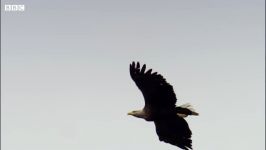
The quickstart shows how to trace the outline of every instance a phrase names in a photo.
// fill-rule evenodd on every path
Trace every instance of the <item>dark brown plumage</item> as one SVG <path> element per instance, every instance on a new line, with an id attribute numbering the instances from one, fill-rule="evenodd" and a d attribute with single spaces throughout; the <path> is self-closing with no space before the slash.
<path id="1" fill-rule="evenodd" d="M 145 103 L 145 107 L 141 110 L 133 111 L 127 114 L 137 117 L 145 119 L 147 121 L 152 121 L 155 123 L 156 131 L 160 141 L 163 141 L 179 147 L 185 150 L 192 149 L 192 143 L 191 136 L 192 134 L 187 123 L 184 119 L 187 115 L 199 115 L 191 107 L 190 105 L 185 105 L 177 107 L 175 104 L 177 99 L 172 86 L 164 79 L 164 77 L 156 72 L 152 72 L 152 68 L 146 71 L 146 67 L 145 63 L 141 68 L 139 62 L 130 64 L 130 73 L 131 77 L 141 91 L 144 97 Z"/>

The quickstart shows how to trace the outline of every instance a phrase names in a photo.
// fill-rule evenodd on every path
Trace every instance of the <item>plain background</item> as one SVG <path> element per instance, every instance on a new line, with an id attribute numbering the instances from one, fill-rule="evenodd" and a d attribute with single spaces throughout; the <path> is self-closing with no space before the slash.
<path id="1" fill-rule="evenodd" d="M 158 150 L 166 149 L 171 150 L 179 149 L 171 145 L 159 142 L 153 123 L 125 115 L 130 111 L 142 108 L 144 103 L 142 95 L 130 78 L 128 68 L 132 60 L 146 63 L 148 68 L 152 68 L 162 74 L 174 87 L 178 100 L 178 106 L 189 101 L 201 115 L 198 117 L 189 117 L 187 120 L 193 133 L 193 146 L 195 150 L 264 150 L 265 132 L 264 69 L 265 5 L 263 0 L 132 0 L 77 0 L 73 1 L 57 0 L 2 0 L 1 66 L 2 78 L 1 114 L 2 120 L 2 150 L 123 150 L 149 149 Z M 23 12 L 4 12 L 4 4 L 24 4 L 27 9 Z"/>

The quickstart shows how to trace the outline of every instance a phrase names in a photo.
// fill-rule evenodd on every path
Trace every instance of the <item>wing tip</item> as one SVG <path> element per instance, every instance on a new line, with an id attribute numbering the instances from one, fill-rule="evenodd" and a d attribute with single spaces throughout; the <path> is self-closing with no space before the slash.
<path id="1" fill-rule="evenodd" d="M 143 64 L 142 67 L 141 67 L 141 63 L 138 61 L 133 61 L 130 63 L 130 67 L 131 66 L 135 68 L 136 66 L 136 68 L 140 68 L 140 67 L 143 68 L 145 66 L 146 68 L 146 64 Z"/>

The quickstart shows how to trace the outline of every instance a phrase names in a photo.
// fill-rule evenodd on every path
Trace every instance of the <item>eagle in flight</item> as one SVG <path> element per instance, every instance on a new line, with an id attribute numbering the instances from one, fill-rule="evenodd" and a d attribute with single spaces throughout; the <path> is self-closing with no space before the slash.
<path id="1" fill-rule="evenodd" d="M 192 133 L 187 123 L 184 118 L 189 115 L 199 115 L 195 111 L 190 104 L 186 104 L 178 106 L 175 104 L 177 99 L 172 86 L 166 81 L 164 77 L 156 72 L 152 72 L 152 68 L 146 71 L 146 66 L 145 64 L 141 67 L 139 63 L 132 62 L 130 65 L 130 73 L 131 77 L 141 91 L 144 97 L 145 101 L 145 107 L 141 110 L 136 110 L 128 113 L 128 115 L 132 115 L 132 116 L 145 119 L 147 121 L 152 121 L 155 123 L 156 131 L 160 141 L 163 141 L 179 147 L 184 150 L 192 149 L 192 142 L 191 137 Z"/>

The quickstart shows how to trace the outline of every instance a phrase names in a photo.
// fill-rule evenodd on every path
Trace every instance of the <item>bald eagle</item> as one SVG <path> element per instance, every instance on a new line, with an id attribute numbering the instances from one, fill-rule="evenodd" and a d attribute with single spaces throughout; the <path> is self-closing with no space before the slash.
<path id="1" fill-rule="evenodd" d="M 187 150 L 192 149 L 192 142 L 191 137 L 192 133 L 187 123 L 184 118 L 189 115 L 198 115 L 198 113 L 192 108 L 190 104 L 187 104 L 179 106 L 175 105 L 177 99 L 172 86 L 164 79 L 164 77 L 156 72 L 152 72 L 152 68 L 146 71 L 146 67 L 145 63 L 141 68 L 139 63 L 132 62 L 130 65 L 130 73 L 131 77 L 141 91 L 144 97 L 145 101 L 145 107 L 141 110 L 136 110 L 128 113 L 128 115 L 144 119 L 147 121 L 153 121 L 155 124 L 156 132 L 159 138 L 159 140 L 177 146 L 183 150 Z"/>

